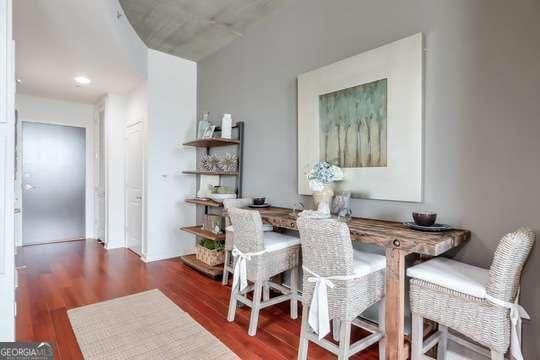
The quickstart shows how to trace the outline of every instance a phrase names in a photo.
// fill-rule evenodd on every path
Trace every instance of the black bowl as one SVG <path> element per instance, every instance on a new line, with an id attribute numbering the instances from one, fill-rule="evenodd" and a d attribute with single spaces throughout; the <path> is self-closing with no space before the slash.
<path id="1" fill-rule="evenodd" d="M 253 204 L 256 205 L 264 205 L 266 200 L 266 198 L 264 197 L 258 197 L 253 199 Z"/>
<path id="2" fill-rule="evenodd" d="M 420 226 L 433 226 L 435 223 L 437 216 L 437 214 L 433 212 L 413 212 L 412 215 L 413 219 L 415 223 L 416 224 Z"/>

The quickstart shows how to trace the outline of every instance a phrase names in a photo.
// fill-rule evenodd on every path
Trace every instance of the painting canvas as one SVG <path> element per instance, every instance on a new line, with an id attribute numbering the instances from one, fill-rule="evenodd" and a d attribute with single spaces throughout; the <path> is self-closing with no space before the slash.
<path id="1" fill-rule="evenodd" d="M 387 78 L 375 81 L 321 95 L 319 95 L 319 158 L 343 168 L 372 167 L 387 167 Z"/>
<path id="2" fill-rule="evenodd" d="M 345 178 L 334 185 L 334 191 L 350 191 L 353 198 L 359 198 L 417 202 L 422 201 L 423 159 L 422 153 L 423 135 L 423 35 L 419 33 L 299 75 L 298 80 L 298 193 L 305 195 L 313 194 L 305 174 L 318 162 L 325 160 L 342 168 Z"/>

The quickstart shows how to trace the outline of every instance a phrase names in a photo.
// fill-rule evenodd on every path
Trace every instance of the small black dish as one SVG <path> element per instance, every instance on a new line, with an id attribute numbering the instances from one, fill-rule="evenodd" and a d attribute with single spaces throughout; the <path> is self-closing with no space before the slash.
<path id="1" fill-rule="evenodd" d="M 271 206 L 271 205 L 267 203 L 264 203 L 259 205 L 255 204 L 249 205 L 250 208 L 267 208 Z"/>
<path id="2" fill-rule="evenodd" d="M 419 226 L 432 226 L 436 223 L 437 214 L 433 212 L 413 212 L 412 215 L 415 224 Z"/>
<path id="3" fill-rule="evenodd" d="M 424 226 L 418 225 L 413 222 L 403 222 L 403 225 L 415 230 L 430 232 L 439 232 L 444 231 L 452 229 L 449 225 L 443 224 L 435 224 L 431 226 Z"/>
<path id="4" fill-rule="evenodd" d="M 253 205 L 264 205 L 266 200 L 266 198 L 264 197 L 257 197 L 253 199 Z"/>

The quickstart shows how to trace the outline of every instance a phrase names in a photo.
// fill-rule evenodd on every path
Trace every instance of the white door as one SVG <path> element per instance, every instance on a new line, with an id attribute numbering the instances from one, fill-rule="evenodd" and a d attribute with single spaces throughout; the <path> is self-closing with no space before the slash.
<path id="1" fill-rule="evenodd" d="M 105 166 L 104 155 L 105 151 L 104 146 L 104 109 L 100 109 L 97 113 L 95 123 L 95 164 L 96 168 L 95 175 L 94 208 L 95 219 L 94 230 L 96 238 L 105 243 L 105 221 L 106 217 L 105 194 Z"/>
<path id="2" fill-rule="evenodd" d="M 138 254 L 142 256 L 142 222 L 143 166 L 143 123 L 139 122 L 128 127 L 127 132 L 127 144 L 126 149 L 127 153 L 126 160 L 126 182 L 125 186 L 126 202 L 126 237 L 127 247 Z"/>

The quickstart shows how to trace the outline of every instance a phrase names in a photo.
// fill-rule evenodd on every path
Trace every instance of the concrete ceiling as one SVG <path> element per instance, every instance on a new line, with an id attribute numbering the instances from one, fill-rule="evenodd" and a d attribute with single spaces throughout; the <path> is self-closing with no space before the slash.
<path id="1" fill-rule="evenodd" d="M 292 0 L 119 0 L 131 24 L 143 41 L 150 48 L 192 60 L 197 61 L 215 52 L 232 41 L 242 36 L 248 26 L 275 9 Z"/>
<path id="2" fill-rule="evenodd" d="M 16 76 L 23 81 L 17 85 L 17 92 L 45 97 L 89 103 L 94 103 L 106 93 L 126 93 L 143 80 L 145 75 L 133 62 L 133 49 L 137 44 L 124 44 L 130 40 L 140 43 L 140 52 L 146 57 L 146 47 L 131 28 L 126 18 L 116 13 L 122 10 L 117 0 L 18 0 L 13 2 L 14 8 L 14 36 L 16 43 Z M 85 75 L 93 81 L 90 85 L 77 87 L 73 79 L 76 75 Z M 129 34 L 125 36 L 127 26 L 131 31 L 133 39 L 126 40 Z"/>

